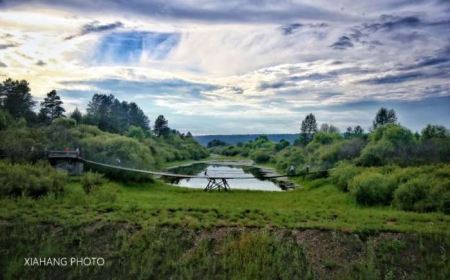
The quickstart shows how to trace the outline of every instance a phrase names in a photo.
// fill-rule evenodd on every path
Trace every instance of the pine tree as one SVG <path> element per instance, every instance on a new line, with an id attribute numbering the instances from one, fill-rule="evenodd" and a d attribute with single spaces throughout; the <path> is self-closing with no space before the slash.
<path id="1" fill-rule="evenodd" d="M 159 115 L 155 121 L 154 126 L 154 134 L 157 136 L 163 136 L 167 135 L 170 131 L 170 129 L 168 126 L 168 122 L 164 117 L 163 115 Z"/>
<path id="2" fill-rule="evenodd" d="M 301 142 L 306 145 L 307 144 L 312 140 L 314 136 L 317 131 L 317 124 L 315 116 L 311 113 L 312 114 L 307 115 L 305 119 L 302 121 L 301 128 L 301 132 L 300 134 L 301 138 Z"/>
<path id="3" fill-rule="evenodd" d="M 57 118 L 64 117 L 64 114 L 65 110 L 62 106 L 63 103 L 55 90 L 51 90 L 47 95 L 47 96 L 42 103 L 41 101 L 41 107 L 39 115 L 40 120 L 44 121 L 45 122 L 50 123 Z"/>
<path id="4" fill-rule="evenodd" d="M 9 78 L 0 84 L 0 93 L 2 97 L 1 102 L 1 107 L 8 111 L 11 116 L 17 119 L 23 117 L 27 119 L 33 118 L 35 115 L 32 110 L 35 105 L 30 90 L 28 82 L 24 80 L 18 81 L 20 80 L 15 81 Z"/>
<path id="5" fill-rule="evenodd" d="M 76 107 L 74 111 L 71 113 L 70 118 L 74 119 L 77 123 L 78 124 L 80 124 L 82 121 L 82 115 L 78 108 Z"/>

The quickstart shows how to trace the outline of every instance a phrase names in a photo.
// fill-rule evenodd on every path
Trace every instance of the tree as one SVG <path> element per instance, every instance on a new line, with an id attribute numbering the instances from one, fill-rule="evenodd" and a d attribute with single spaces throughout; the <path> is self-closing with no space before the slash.
<path id="1" fill-rule="evenodd" d="M 312 114 L 308 114 L 302 122 L 301 127 L 301 132 L 300 134 L 301 138 L 301 142 L 306 145 L 307 144 L 313 139 L 314 135 L 317 131 L 317 124 L 315 116 L 311 113 Z"/>
<path id="2" fill-rule="evenodd" d="M 355 127 L 353 131 L 353 134 L 356 136 L 362 136 L 364 133 L 364 129 L 359 125 L 355 126 Z"/>
<path id="3" fill-rule="evenodd" d="M 210 141 L 207 144 L 207 148 L 210 148 L 220 146 L 226 146 L 227 144 L 227 143 L 221 140 L 217 139 L 214 139 Z"/>
<path id="4" fill-rule="evenodd" d="M 32 110 L 35 105 L 35 101 L 33 101 L 28 82 L 24 80 L 18 81 L 20 80 L 15 81 L 9 78 L 3 82 L 0 86 L 0 94 L 3 96 L 1 101 L 1 105 L 4 109 L 8 111 L 11 116 L 16 119 L 23 117 L 28 120 L 32 119 L 36 116 Z"/>
<path id="5" fill-rule="evenodd" d="M 137 105 L 137 104 L 133 102 L 129 104 L 128 114 L 130 119 L 130 124 L 136 126 L 141 127 L 144 131 L 148 131 L 149 130 L 150 122 L 148 118 L 144 113 Z"/>
<path id="6" fill-rule="evenodd" d="M 445 138 L 449 136 L 449 133 L 445 126 L 435 125 L 428 124 L 422 131 L 422 136 L 421 136 L 423 140 L 426 140 L 434 138 Z"/>
<path id="7" fill-rule="evenodd" d="M 381 126 L 388 124 L 395 124 L 397 121 L 397 119 L 395 111 L 392 109 L 389 110 L 383 107 L 381 108 L 380 108 L 376 115 L 375 119 L 373 122 L 373 128 L 375 129 Z"/>
<path id="8" fill-rule="evenodd" d="M 112 116 L 111 108 L 113 103 L 114 97 L 113 95 L 98 94 L 94 94 L 91 100 L 88 104 L 87 110 L 88 120 L 90 124 L 97 125 L 100 129 L 112 132 L 112 128 L 111 121 L 110 117 Z"/>
<path id="9" fill-rule="evenodd" d="M 0 110 L 0 130 L 6 129 L 11 123 L 11 118 L 8 112 L 4 111 L 5 110 Z"/>
<path id="10" fill-rule="evenodd" d="M 55 90 L 53 90 L 46 94 L 48 95 L 47 96 L 42 103 L 41 101 L 41 107 L 39 115 L 39 119 L 47 123 L 50 123 L 57 118 L 64 117 L 64 114 L 65 110 L 62 106 L 63 103 Z"/>
<path id="11" fill-rule="evenodd" d="M 170 129 L 168 126 L 168 122 L 163 115 L 159 115 L 155 121 L 154 126 L 154 132 L 156 136 L 165 136 L 169 134 L 170 130 Z"/>
<path id="12" fill-rule="evenodd" d="M 82 115 L 78 108 L 76 107 L 74 111 L 70 114 L 70 118 L 74 119 L 77 123 L 78 124 L 80 124 L 82 121 Z"/>
<path id="13" fill-rule="evenodd" d="M 346 132 L 344 133 L 344 137 L 347 139 L 354 137 L 359 137 L 363 136 L 364 132 L 364 129 L 359 125 L 358 125 L 353 128 L 351 126 L 347 128 Z"/>
<path id="14" fill-rule="evenodd" d="M 88 105 L 87 112 L 87 121 L 92 124 L 97 125 L 100 129 L 116 133 L 126 133 L 131 125 L 142 128 L 145 132 L 149 130 L 149 121 L 147 117 L 139 107 L 134 103 L 129 103 L 125 101 L 121 102 L 112 95 L 94 94 L 94 95 Z"/>
<path id="15" fill-rule="evenodd" d="M 326 123 L 323 123 L 320 128 L 321 133 L 322 132 L 333 133 L 339 133 L 339 129 L 333 125 L 330 125 Z"/>

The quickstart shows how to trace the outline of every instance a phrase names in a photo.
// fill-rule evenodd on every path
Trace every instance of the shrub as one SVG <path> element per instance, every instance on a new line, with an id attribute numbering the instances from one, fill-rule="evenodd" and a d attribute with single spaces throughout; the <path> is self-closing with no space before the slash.
<path id="1" fill-rule="evenodd" d="M 314 143 L 318 143 L 323 145 L 328 144 L 330 144 L 339 140 L 343 139 L 343 138 L 339 133 L 333 132 L 318 132 L 316 133 L 315 134 L 313 140 Z"/>
<path id="2" fill-rule="evenodd" d="M 395 146 L 390 142 L 384 140 L 376 143 L 371 143 L 366 146 L 362 151 L 360 156 L 357 161 L 359 165 L 368 166 L 380 166 L 388 163 L 387 160 L 394 157 L 395 150 Z"/>
<path id="3" fill-rule="evenodd" d="M 430 192 L 430 199 L 433 203 L 434 208 L 436 208 L 436 210 L 440 211 L 446 214 L 450 214 L 450 180 L 446 179 L 448 180 L 438 180 L 437 183 L 432 186 Z"/>
<path id="4" fill-rule="evenodd" d="M 93 197 L 97 202 L 104 203 L 109 206 L 115 203 L 117 199 L 118 188 L 114 185 L 108 184 L 103 187 L 99 188 L 94 188 L 92 192 L 93 196 Z"/>
<path id="5" fill-rule="evenodd" d="M 82 177 L 81 179 L 81 183 L 84 190 L 88 195 L 94 188 L 97 188 L 104 184 L 105 182 L 104 178 L 102 174 L 90 172 L 86 172 Z"/>
<path id="6" fill-rule="evenodd" d="M 331 170 L 330 174 L 331 180 L 335 183 L 337 187 L 343 191 L 348 191 L 349 182 L 356 176 L 362 172 L 364 168 L 358 167 L 346 162 L 341 162 L 335 169 Z"/>
<path id="7" fill-rule="evenodd" d="M 259 150 L 255 152 L 252 155 L 253 160 L 257 163 L 264 163 L 268 162 L 271 158 L 269 154 L 270 153 L 268 153 L 264 151 Z"/>
<path id="8" fill-rule="evenodd" d="M 58 126 L 62 126 L 66 128 L 71 128 L 76 126 L 76 120 L 75 120 L 71 118 L 60 117 L 62 118 L 58 118 L 53 121 L 52 124 Z"/>
<path id="9" fill-rule="evenodd" d="M 47 141 L 45 134 L 42 130 L 38 129 L 30 128 L 10 128 L 5 130 L 0 131 L 0 146 L 2 151 L 8 158 L 14 162 L 23 162 L 36 161 L 43 158 L 44 154 L 42 152 L 45 148 Z"/>
<path id="10" fill-rule="evenodd" d="M 395 184 L 392 179 L 382 174 L 371 171 L 368 171 L 354 177 L 351 181 L 349 185 L 350 192 L 354 195 L 358 204 L 367 205 L 375 205 L 379 204 L 384 205 L 391 203 Z"/>
<path id="11" fill-rule="evenodd" d="M 145 133 L 143 129 L 142 128 L 137 126 L 131 125 L 128 129 L 127 136 L 133 138 L 138 139 L 136 140 L 142 141 L 145 137 Z"/>
<path id="12" fill-rule="evenodd" d="M 58 172 L 49 165 L 39 164 L 34 165 L 30 164 L 13 164 L 2 162 L 0 162 L 0 196 L 9 197 L 27 196 L 35 198 L 51 194 L 58 196 L 63 192 L 67 177 L 66 174 Z"/>
<path id="13" fill-rule="evenodd" d="M 431 202 L 428 198 L 428 194 L 430 189 L 430 182 L 428 176 L 419 176 L 421 177 L 414 178 L 401 185 L 397 189 L 394 194 L 394 202 L 400 209 L 405 210 L 412 210 L 421 211 L 432 210 L 433 207 Z"/>

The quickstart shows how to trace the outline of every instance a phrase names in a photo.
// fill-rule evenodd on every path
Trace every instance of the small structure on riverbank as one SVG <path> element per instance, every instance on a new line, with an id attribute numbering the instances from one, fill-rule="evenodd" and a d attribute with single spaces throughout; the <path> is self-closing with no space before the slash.
<path id="1" fill-rule="evenodd" d="M 67 149 L 62 151 L 49 151 L 47 156 L 50 164 L 58 170 L 67 171 L 71 175 L 80 175 L 83 173 L 84 165 L 78 149 L 72 150 Z"/>

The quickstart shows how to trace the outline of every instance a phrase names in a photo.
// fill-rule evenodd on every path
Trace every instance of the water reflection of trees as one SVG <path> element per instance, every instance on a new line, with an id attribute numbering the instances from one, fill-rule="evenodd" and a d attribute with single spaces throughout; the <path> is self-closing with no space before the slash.
<path id="1" fill-rule="evenodd" d="M 202 173 L 208 166 L 208 164 L 202 163 L 196 163 L 191 165 L 181 166 L 169 169 L 168 172 L 176 174 L 196 175 Z M 170 183 L 174 184 L 178 184 L 183 178 L 178 178 L 163 176 L 162 178 Z"/>

